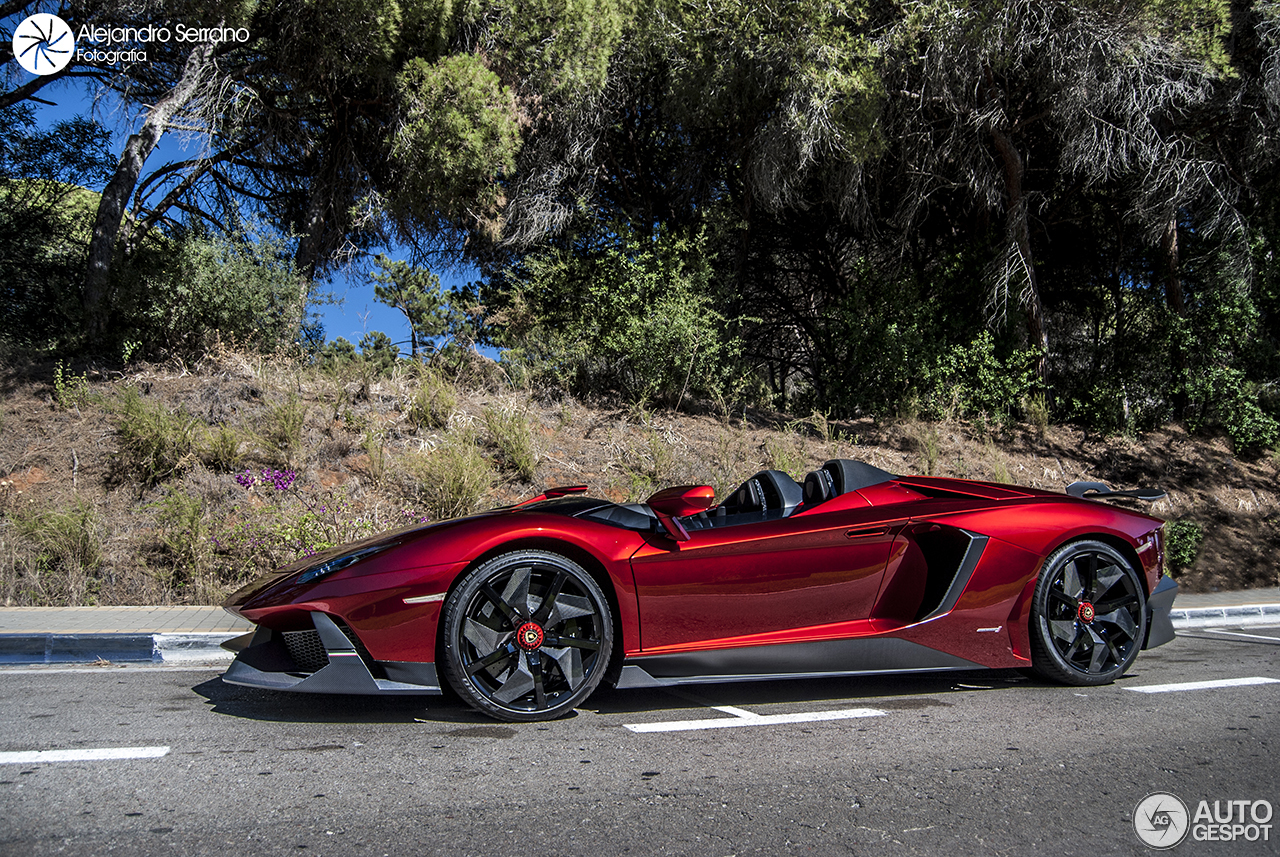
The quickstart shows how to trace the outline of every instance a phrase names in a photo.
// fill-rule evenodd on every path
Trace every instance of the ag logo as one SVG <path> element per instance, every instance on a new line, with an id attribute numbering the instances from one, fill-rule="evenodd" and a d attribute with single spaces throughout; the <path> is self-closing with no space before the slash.
<path id="1" fill-rule="evenodd" d="M 1186 838 L 1189 828 L 1189 815 L 1186 805 L 1176 796 L 1169 793 L 1158 792 L 1147 795 L 1134 809 L 1133 823 L 1135 831 L 1144 844 L 1160 850 L 1174 848 Z"/>
<path id="2" fill-rule="evenodd" d="M 12 42 L 13 54 L 23 69 L 35 75 L 48 75 L 57 73 L 68 65 L 75 53 L 75 39 L 69 25 L 59 17 L 46 13 L 39 13 L 26 18 L 14 31 Z"/>

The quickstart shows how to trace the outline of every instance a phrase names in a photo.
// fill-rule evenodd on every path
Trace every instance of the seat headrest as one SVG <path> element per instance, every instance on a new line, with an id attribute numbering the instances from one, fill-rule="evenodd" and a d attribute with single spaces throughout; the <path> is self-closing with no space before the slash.
<path id="1" fill-rule="evenodd" d="M 834 497 L 894 479 L 894 475 L 866 463 L 848 459 L 834 459 L 824 463 L 822 470 L 827 472 L 832 480 Z"/>
<path id="2" fill-rule="evenodd" d="M 823 469 L 807 473 L 803 485 L 804 505 L 809 506 L 815 506 L 835 496 L 832 478 L 829 472 Z"/>

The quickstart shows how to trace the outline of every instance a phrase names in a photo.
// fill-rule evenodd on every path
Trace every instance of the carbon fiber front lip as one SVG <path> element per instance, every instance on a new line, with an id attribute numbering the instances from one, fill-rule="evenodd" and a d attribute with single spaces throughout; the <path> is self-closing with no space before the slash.
<path id="1" fill-rule="evenodd" d="M 278 650 L 282 645 L 271 630 L 259 627 L 221 678 L 227 683 L 275 690 L 315 693 L 339 693 L 368 695 L 387 694 L 399 695 L 416 694 L 438 695 L 441 691 L 434 664 L 426 663 L 415 664 L 392 662 L 382 664 L 388 675 L 414 680 L 402 681 L 392 678 L 376 678 L 352 643 L 332 619 L 324 613 L 312 611 L 311 616 L 328 656 L 328 664 L 315 672 L 307 674 L 263 667 L 284 665 Z M 244 638 L 239 638 L 231 643 L 240 643 Z"/>

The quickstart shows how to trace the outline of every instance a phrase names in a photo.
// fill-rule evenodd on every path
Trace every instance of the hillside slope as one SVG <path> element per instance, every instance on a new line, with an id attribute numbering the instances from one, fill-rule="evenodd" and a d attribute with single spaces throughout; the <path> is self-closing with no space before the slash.
<path id="1" fill-rule="evenodd" d="M 1121 486 L 1156 485 L 1170 492 L 1149 511 L 1180 523 L 1177 544 L 1191 564 L 1176 571 L 1185 592 L 1280 585 L 1280 467 L 1275 456 L 1238 460 L 1224 440 L 1193 437 L 1176 427 L 1133 438 L 1103 437 L 1066 426 L 1033 427 L 867 420 L 833 423 L 816 414 L 801 420 L 775 414 L 699 415 L 588 405 L 569 399 L 457 383 L 439 372 L 400 365 L 385 375 L 357 363 L 329 373 L 281 360 L 225 352 L 196 364 L 145 365 L 124 372 L 42 365 L 4 369 L 0 388 L 0 605 L 214 603 L 242 582 L 305 553 L 382 529 L 517 501 L 552 485 L 587 483 L 598 497 L 640 499 L 668 484 L 710 483 L 723 493 L 760 468 L 775 467 L 799 477 L 828 458 L 849 456 L 898 473 L 925 472 L 1059 490 L 1079 478 Z M 1204 538 L 1193 552 L 1197 528 Z"/>

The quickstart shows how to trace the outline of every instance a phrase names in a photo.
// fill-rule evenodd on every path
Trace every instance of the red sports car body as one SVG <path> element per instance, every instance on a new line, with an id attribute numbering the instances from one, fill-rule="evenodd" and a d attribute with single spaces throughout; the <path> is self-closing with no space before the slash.
<path id="1" fill-rule="evenodd" d="M 227 682 L 285 690 L 340 693 L 438 693 L 444 679 L 471 705 L 503 720 L 534 720 L 557 716 L 579 704 L 604 680 L 620 688 L 758 679 L 981 668 L 1032 667 L 1047 678 L 1070 684 L 1101 684 L 1123 675 L 1139 651 L 1173 639 L 1169 613 L 1178 586 L 1163 573 L 1161 520 L 1093 499 L 1011 486 L 943 478 L 895 476 L 862 463 L 835 459 L 798 483 L 779 471 L 762 471 L 716 506 L 706 485 L 665 489 L 643 504 L 616 504 L 585 496 L 583 487 L 556 489 L 518 506 L 387 534 L 302 560 L 233 594 L 225 607 L 258 627 L 235 643 L 239 653 L 224 677 Z M 1089 482 L 1068 490 L 1108 494 L 1106 487 Z"/>

